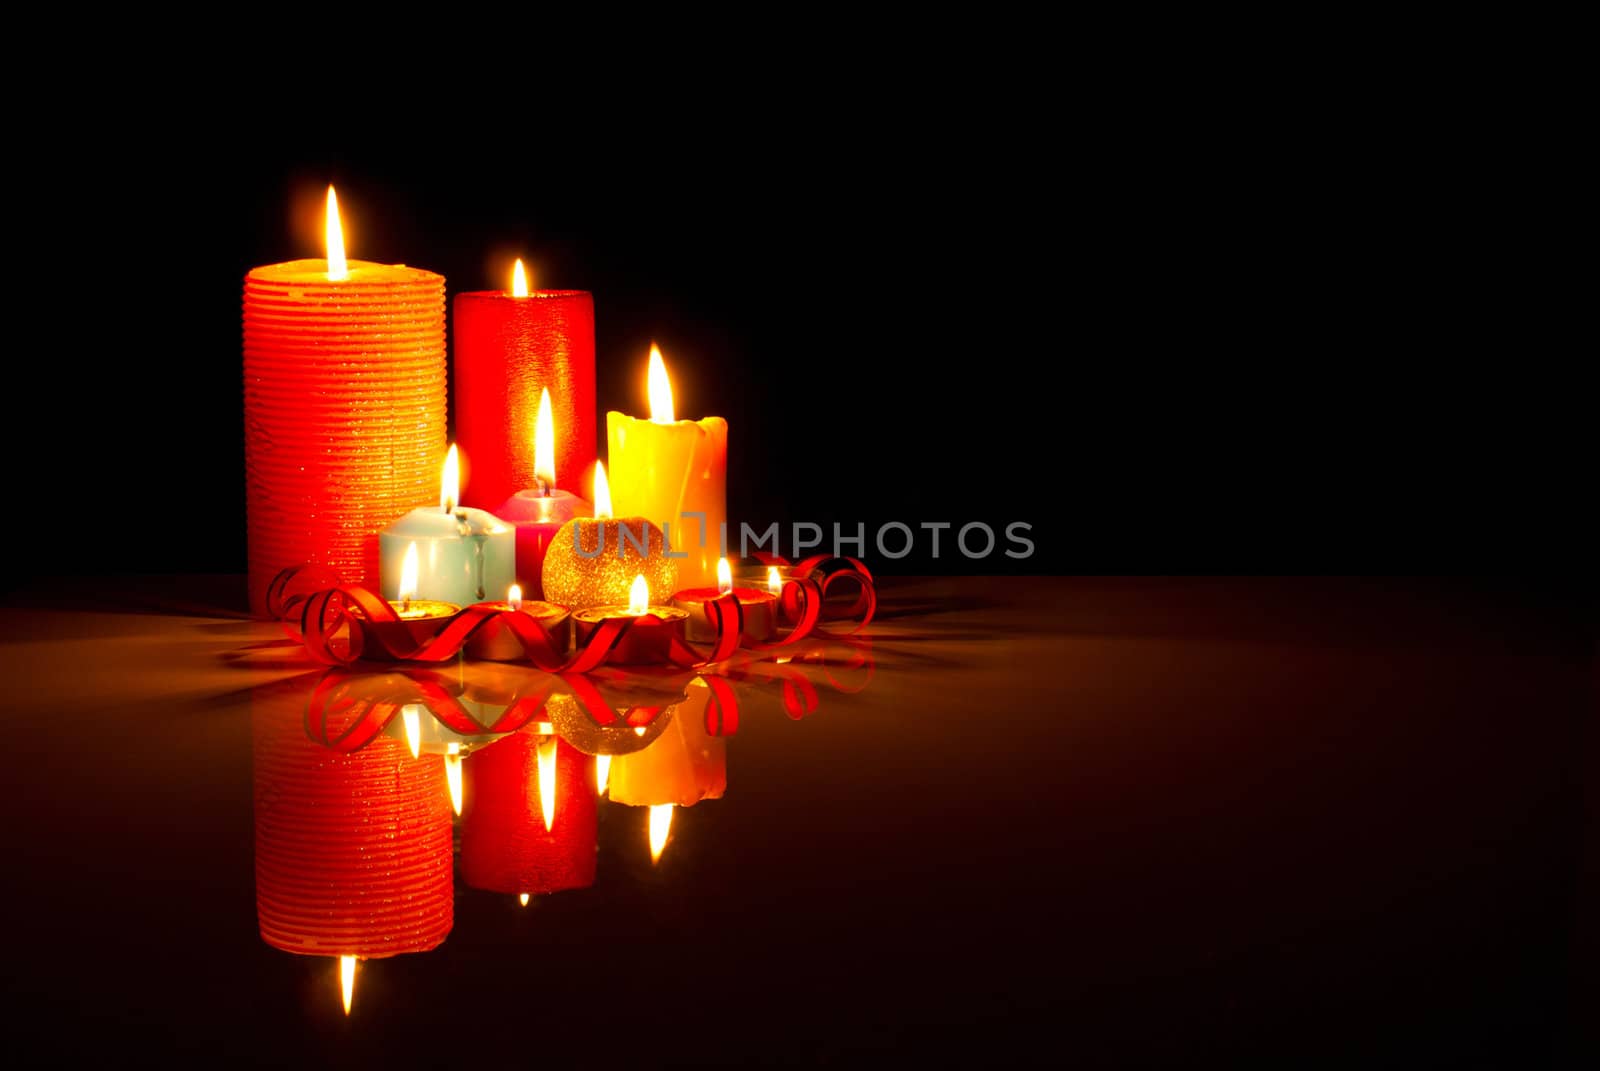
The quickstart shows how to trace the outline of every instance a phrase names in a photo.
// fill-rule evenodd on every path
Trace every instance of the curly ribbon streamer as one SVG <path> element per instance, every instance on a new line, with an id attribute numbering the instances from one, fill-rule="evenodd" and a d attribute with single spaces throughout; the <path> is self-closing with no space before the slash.
<path id="1" fill-rule="evenodd" d="M 800 591 L 790 586 L 809 579 L 820 588 L 819 604 L 836 581 L 843 580 L 852 581 L 858 585 L 858 593 L 854 603 L 836 617 L 858 619 L 853 627 L 838 635 L 854 635 L 870 623 L 876 611 L 875 582 L 867 566 L 858 559 L 846 556 L 815 555 L 793 564 L 783 557 L 758 550 L 753 556 L 764 565 L 791 568 L 792 574 L 784 585 L 781 597 L 783 610 L 797 620 L 804 608 L 799 604 Z M 843 564 L 830 572 L 824 568 L 836 562 Z M 826 630 L 816 630 L 816 635 L 830 635 Z M 814 574 L 823 574 L 820 583 L 814 579 Z"/>
<path id="2" fill-rule="evenodd" d="M 387 601 L 366 588 L 345 584 L 331 570 L 302 566 L 281 571 L 268 585 L 267 608 L 317 661 L 332 665 L 350 665 L 358 661 L 439 662 L 453 658 L 477 634 L 508 628 L 523 646 L 526 661 L 540 670 L 561 675 L 587 673 L 605 664 L 631 628 L 667 628 L 667 624 L 651 615 L 606 619 L 571 657 L 564 657 L 544 627 L 530 615 L 480 604 L 465 608 L 433 636 L 419 642 Z M 759 652 L 784 648 L 814 635 L 832 635 L 821 627 L 828 589 L 842 579 L 858 585 L 857 599 L 844 616 L 858 619 L 843 635 L 852 635 L 869 624 L 876 610 L 876 594 L 870 571 L 859 559 L 818 556 L 804 559 L 785 582 L 780 597 L 783 608 L 796 623 L 783 637 L 771 642 L 751 641 L 746 645 Z M 705 655 L 674 635 L 667 645 L 669 663 L 693 671 L 727 661 L 743 641 L 743 609 L 731 593 L 706 603 L 706 612 L 717 639 Z M 785 559 L 759 552 L 756 557 L 767 564 L 789 565 Z M 823 566 L 836 560 L 845 565 L 826 573 Z M 341 642 L 337 635 L 348 626 L 348 638 Z"/>
<path id="3" fill-rule="evenodd" d="M 481 629 L 508 628 L 523 646 L 527 662 L 544 671 L 561 675 L 587 673 L 603 665 L 632 628 L 668 628 L 667 623 L 653 616 L 608 618 L 597 627 L 590 639 L 569 658 L 558 652 L 547 630 L 530 615 L 480 604 L 465 608 L 433 636 L 418 642 L 387 600 L 362 587 L 338 583 L 326 587 L 328 577 L 316 571 L 295 569 L 280 572 L 269 587 L 269 609 L 280 618 L 299 621 L 296 635 L 314 659 L 332 665 L 351 665 L 360 660 L 438 662 L 453 658 Z M 667 646 L 669 663 L 694 670 L 730 659 L 742 640 L 743 614 L 736 597 L 729 594 L 705 604 L 717 637 L 710 653 L 705 656 L 674 635 Z M 340 642 L 337 637 L 342 627 L 349 628 L 348 640 Z"/>

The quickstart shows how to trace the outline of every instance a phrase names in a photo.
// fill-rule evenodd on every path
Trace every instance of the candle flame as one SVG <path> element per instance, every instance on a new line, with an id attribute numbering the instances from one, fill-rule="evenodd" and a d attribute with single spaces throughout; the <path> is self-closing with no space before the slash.
<path id="1" fill-rule="evenodd" d="M 642 573 L 637 575 L 631 586 L 628 613 L 635 616 L 640 616 L 646 614 L 649 608 L 649 593 L 647 581 Z"/>
<path id="2" fill-rule="evenodd" d="M 651 806 L 649 816 L 649 840 L 652 864 L 658 863 L 666 845 L 672 821 L 674 804 L 667 804 Z"/>
<path id="3" fill-rule="evenodd" d="M 523 893 L 519 895 L 519 902 L 522 907 L 526 907 L 530 901 L 530 895 L 527 893 Z"/>
<path id="4" fill-rule="evenodd" d="M 603 797 L 606 793 L 611 759 L 611 755 L 601 755 L 596 757 L 596 774 L 597 794 Z"/>
<path id="5" fill-rule="evenodd" d="M 441 482 L 441 497 L 440 501 L 442 512 L 453 513 L 460 499 L 459 459 L 457 445 L 452 443 L 449 447 L 442 469 Z"/>
<path id="6" fill-rule="evenodd" d="M 767 585 L 770 593 L 776 596 L 781 595 L 782 591 L 783 581 L 776 566 L 769 566 L 767 574 Z"/>
<path id="7" fill-rule="evenodd" d="M 534 448 L 534 470 L 536 478 L 543 480 L 548 491 L 553 492 L 556 486 L 554 432 L 552 407 L 548 388 L 544 388 L 541 392 L 536 421 Z"/>
<path id="8" fill-rule="evenodd" d="M 675 412 L 670 380 L 659 348 L 652 342 L 647 379 L 651 421 L 655 423 L 673 423 L 675 419 Z"/>
<path id="9" fill-rule="evenodd" d="M 397 594 L 402 603 L 408 603 L 417 597 L 419 569 L 417 547 L 415 542 L 410 542 L 403 559 L 398 590 Z"/>
<path id="10" fill-rule="evenodd" d="M 344 955 L 340 957 L 340 976 L 344 1014 L 348 1017 L 352 1008 L 356 965 L 356 957 L 352 955 Z"/>
<path id="11" fill-rule="evenodd" d="M 529 287 L 523 262 L 519 257 L 515 262 L 512 275 L 512 297 L 529 297 Z"/>
<path id="12" fill-rule="evenodd" d="M 718 559 L 717 572 L 717 584 L 719 594 L 729 594 L 733 589 L 733 584 L 731 570 L 727 559 L 723 557 Z"/>
<path id="13" fill-rule="evenodd" d="M 606 476 L 603 462 L 597 462 L 594 479 L 593 507 L 595 519 L 610 519 L 613 515 L 613 510 L 608 478 Z"/>
<path id="14" fill-rule="evenodd" d="M 403 706 L 401 711 L 406 742 L 414 759 L 420 758 L 420 720 L 419 713 L 421 708 L 414 703 Z"/>
<path id="15" fill-rule="evenodd" d="M 448 789 L 454 813 L 458 816 L 463 812 L 462 759 L 459 742 L 452 742 L 447 745 L 447 752 L 444 758 Z"/>
<path id="16" fill-rule="evenodd" d="M 327 191 L 325 225 L 325 237 L 327 268 L 327 274 L 330 281 L 339 281 L 348 279 L 348 267 L 345 252 L 343 234 L 335 188 L 330 184 Z"/>
<path id="17" fill-rule="evenodd" d="M 521 610 L 523 603 L 522 588 L 517 584 L 513 584 L 508 588 L 507 602 L 512 610 Z"/>
<path id="18" fill-rule="evenodd" d="M 536 753 L 539 791 L 544 824 L 547 831 L 552 830 L 556 801 L 556 774 L 557 738 L 552 737 L 539 743 Z"/>

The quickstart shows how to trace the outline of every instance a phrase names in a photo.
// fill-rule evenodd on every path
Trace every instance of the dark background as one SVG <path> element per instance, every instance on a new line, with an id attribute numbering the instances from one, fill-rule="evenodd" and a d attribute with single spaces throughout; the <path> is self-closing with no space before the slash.
<path id="1" fill-rule="evenodd" d="M 647 345 L 659 340 L 673 368 L 681 415 L 724 414 L 732 424 L 729 517 L 754 523 L 929 521 L 1031 522 L 1035 558 L 930 559 L 926 533 L 904 562 L 869 561 L 891 571 L 1062 573 L 1180 563 L 1209 568 L 1354 567 L 1509 573 L 1587 571 L 1593 545 L 1590 415 L 1561 349 L 1496 286 L 1488 231 L 1462 228 L 1460 187 L 1436 183 L 1424 147 L 1376 135 L 1201 123 L 1177 101 L 1165 119 L 1134 124 L 1109 109 L 1059 113 L 1044 99 L 1001 109 L 948 91 L 880 92 L 850 111 L 824 100 L 734 112 L 644 105 L 624 120 L 536 108 L 467 108 L 408 124 L 356 112 L 224 125 L 113 96 L 75 138 L 37 153 L 39 197 L 22 205 L 20 226 L 66 237 L 45 244 L 22 318 L 48 327 L 24 359 L 17 445 L 23 467 L 71 513 L 110 520 L 114 550 L 100 521 L 55 525 L 51 555 L 22 555 L 23 571 L 242 571 L 244 560 L 240 290 L 251 266 L 321 253 L 319 207 L 327 183 L 338 185 L 354 258 L 419 265 L 445 274 L 450 291 L 504 287 L 511 257 L 526 256 L 540 285 L 591 289 L 596 300 L 599 408 L 641 412 Z"/>

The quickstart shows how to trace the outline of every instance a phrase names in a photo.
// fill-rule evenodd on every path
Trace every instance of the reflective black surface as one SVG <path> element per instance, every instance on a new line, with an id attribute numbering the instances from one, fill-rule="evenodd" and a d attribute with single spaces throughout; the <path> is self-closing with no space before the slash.
<path id="1" fill-rule="evenodd" d="M 1542 1066 L 1576 1053 L 1594 1003 L 1594 646 L 1584 607 L 1461 584 L 1334 581 L 1035 580 L 890 582 L 868 645 L 829 644 L 731 673 L 739 711 L 731 736 L 692 707 L 701 737 L 724 746 L 725 792 L 676 810 L 664 855 L 651 864 L 645 807 L 601 799 L 594 807 L 593 883 L 518 898 L 463 874 L 467 838 L 446 804 L 428 803 L 428 822 L 452 822 L 448 932 L 434 949 L 361 962 L 352 1014 L 341 1011 L 337 959 L 289 953 L 262 940 L 257 897 L 263 739 L 338 761 L 439 762 L 452 736 L 436 729 L 411 760 L 401 720 L 385 720 L 364 750 L 328 747 L 374 703 L 416 700 L 406 674 L 336 678 L 303 663 L 276 627 L 204 610 L 221 603 L 202 587 L 132 585 L 56 611 L 61 591 L 6 608 L 6 780 L 19 847 L 9 854 L 6 998 L 16 1050 L 69 1059 L 104 1042 L 199 1063 L 554 1062 L 597 1066 L 767 1062 L 1054 1061 L 1082 1065 L 1225 1063 Z M 591 776 L 602 729 L 552 707 L 465 759 L 470 818 L 474 764 L 500 747 L 508 772 L 560 738 L 570 787 Z M 544 675 L 476 666 L 439 668 L 430 690 L 487 726 Z M 657 747 L 696 684 L 636 676 L 604 682 L 619 742 L 639 720 Z M 306 734 L 318 685 L 340 688 L 334 717 Z M 542 871 L 536 846 L 517 881 Z"/>

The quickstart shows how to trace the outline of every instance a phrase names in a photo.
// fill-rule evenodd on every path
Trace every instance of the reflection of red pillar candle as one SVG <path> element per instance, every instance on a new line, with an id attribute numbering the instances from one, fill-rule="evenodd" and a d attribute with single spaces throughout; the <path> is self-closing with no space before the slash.
<path id="1" fill-rule="evenodd" d="M 705 728 L 705 712 L 711 692 L 704 683 L 696 679 L 687 686 L 688 699 L 659 715 L 672 718 L 658 738 L 641 751 L 614 757 L 609 774 L 608 795 L 613 802 L 637 806 L 677 805 L 690 806 L 703 799 L 720 799 L 726 790 L 726 739 L 709 735 Z"/>
<path id="2" fill-rule="evenodd" d="M 461 838 L 461 872 L 463 881 L 471 887 L 493 892 L 541 894 L 593 885 L 596 869 L 597 806 L 593 760 L 558 738 L 524 730 L 474 752 L 465 764 L 467 786 Z M 545 828 L 538 764 L 539 745 L 555 746 L 555 806 L 551 828 Z"/>
<path id="3" fill-rule="evenodd" d="M 445 940 L 453 921 L 451 814 L 443 764 L 436 755 L 414 760 L 403 742 L 381 735 L 357 752 L 341 754 L 310 740 L 303 725 L 310 684 L 289 682 L 259 688 L 253 696 L 255 851 L 258 923 L 263 940 L 278 949 L 301 954 L 374 958 L 433 949 Z"/>
<path id="4" fill-rule="evenodd" d="M 252 613 L 264 614 L 266 587 L 279 570 L 304 563 L 330 567 L 350 582 L 377 588 L 379 577 L 377 533 L 411 508 L 437 500 L 439 465 L 445 449 L 446 413 L 444 277 L 420 269 L 350 261 L 348 278 L 330 281 L 325 260 L 303 260 L 252 269 L 244 285 L 244 408 L 249 589 Z"/>
<path id="5" fill-rule="evenodd" d="M 596 455 L 595 346 L 592 296 L 586 291 L 536 291 L 520 299 L 503 290 L 459 293 L 453 301 L 453 368 L 455 381 L 457 442 L 470 471 L 464 482 L 463 503 L 491 509 L 519 491 L 537 487 L 534 469 L 534 439 L 541 389 L 550 390 L 555 432 L 555 473 L 560 487 L 589 487 Z"/>

